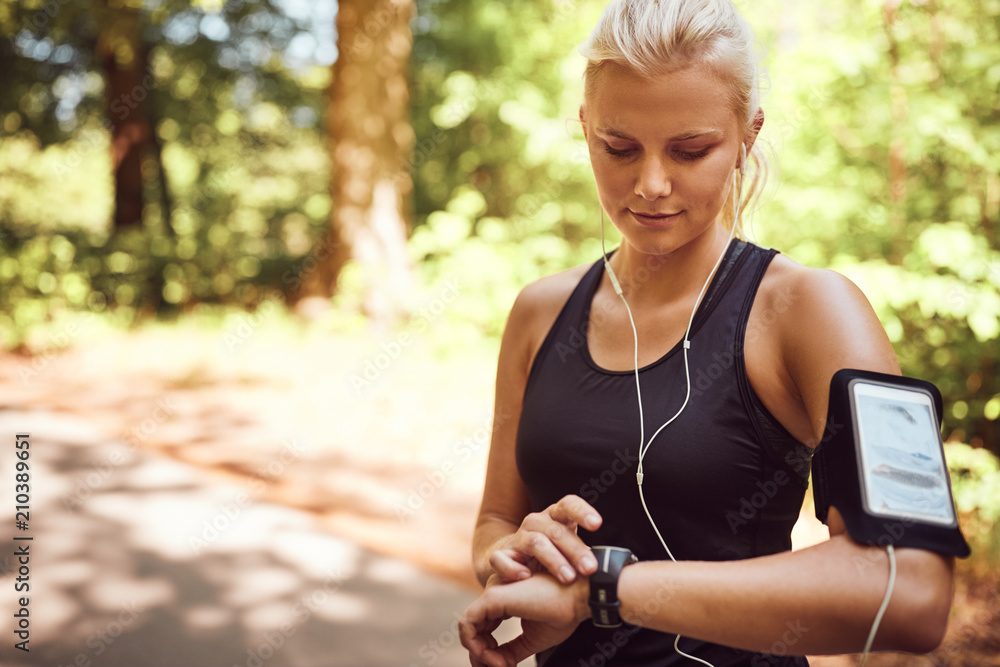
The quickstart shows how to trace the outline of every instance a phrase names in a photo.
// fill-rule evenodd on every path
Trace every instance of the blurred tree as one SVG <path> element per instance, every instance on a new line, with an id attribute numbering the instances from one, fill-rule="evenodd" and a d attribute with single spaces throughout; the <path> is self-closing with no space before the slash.
<path id="1" fill-rule="evenodd" d="M 304 294 L 303 281 L 314 280 L 315 295 L 337 290 L 353 305 L 369 268 L 343 260 L 361 251 L 341 241 L 339 220 L 393 220 L 397 240 L 410 220 L 408 180 L 413 179 L 412 230 L 406 249 L 427 286 L 456 279 L 463 296 L 448 305 L 448 318 L 497 335 L 518 289 L 535 278 L 597 257 L 597 201 L 586 149 L 574 124 L 580 102 L 582 61 L 576 50 L 604 6 L 575 0 L 418 0 L 415 17 L 409 4 L 343 3 L 344 16 L 335 24 L 336 3 L 281 0 L 163 0 L 141 3 L 139 38 L 146 45 L 153 84 L 146 102 L 152 136 L 161 140 L 171 202 L 163 205 L 150 168 L 142 224 L 112 236 L 109 101 L 96 48 L 104 23 L 91 0 L 0 0 L 0 129 L 0 337 L 9 342 L 66 308 L 104 309 L 123 319 L 157 297 L 144 287 L 162 279 L 160 315 L 215 302 L 253 307 L 270 290 Z M 906 373 L 935 381 L 947 398 L 946 430 L 951 439 L 1000 450 L 1000 106 L 1000 0 L 859 0 L 821 4 L 781 0 L 737 0 L 769 51 L 763 139 L 775 145 L 783 178 L 749 230 L 801 263 L 838 269 L 862 286 L 883 322 Z M 363 230 L 372 253 L 386 252 L 374 230 Z M 334 25 L 340 25 L 341 63 L 335 66 Z M 401 54 L 409 48 L 407 26 L 414 38 L 408 71 Z M 396 106 L 409 90 L 409 121 Z M 325 145 L 320 117 L 338 138 Z M 386 101 L 374 109 L 350 92 Z M 375 190 L 380 175 L 392 188 L 390 197 Z M 380 301 L 366 296 L 373 314 Z"/>
<path id="2" fill-rule="evenodd" d="M 141 2 L 128 3 L 94 0 L 94 8 L 100 32 L 96 44 L 97 60 L 101 66 L 105 80 L 106 122 L 110 127 L 112 164 L 114 176 L 114 213 L 113 222 L 115 229 L 142 224 L 144 193 L 143 163 L 147 160 L 155 170 L 161 182 L 160 194 L 166 196 L 168 192 L 159 143 L 150 120 L 147 101 L 155 80 L 149 67 L 150 46 L 141 39 Z M 165 201 L 161 209 L 165 217 L 169 215 L 171 206 Z M 168 222 L 163 229 L 173 232 Z"/>
<path id="3" fill-rule="evenodd" d="M 409 309 L 412 298 L 412 266 L 405 243 L 412 218 L 412 181 L 406 167 L 413 145 L 413 131 L 409 121 L 408 63 L 412 42 L 409 23 L 415 9 L 412 0 L 340 0 L 337 15 L 338 54 L 328 94 L 326 124 L 331 154 L 331 197 L 334 203 L 328 230 L 317 253 L 318 269 L 303 283 L 303 295 L 329 297 L 336 291 L 338 277 L 348 260 L 355 260 L 364 276 L 365 290 L 363 304 L 366 314 L 379 324 L 389 324 Z"/>

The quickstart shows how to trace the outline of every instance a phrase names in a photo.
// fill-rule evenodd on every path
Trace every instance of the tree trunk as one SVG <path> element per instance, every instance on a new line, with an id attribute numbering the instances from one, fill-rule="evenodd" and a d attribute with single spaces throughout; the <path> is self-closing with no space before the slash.
<path id="1" fill-rule="evenodd" d="M 337 19 L 339 57 L 333 65 L 333 79 L 328 93 L 326 121 L 332 162 L 331 185 L 332 210 L 328 232 L 316 254 L 318 268 L 303 278 L 302 296 L 316 296 L 328 299 L 336 290 L 340 273 L 348 261 L 358 262 L 365 280 L 364 311 L 377 324 L 391 324 L 406 313 L 412 282 L 412 265 L 407 252 L 406 242 L 412 211 L 412 180 L 408 169 L 414 138 L 409 116 L 408 66 L 412 40 L 409 24 L 414 12 L 413 0 L 340 0 Z"/>
<path id="2" fill-rule="evenodd" d="M 114 227 L 118 228 L 141 224 L 144 202 L 142 161 L 147 150 L 154 149 L 152 131 L 145 109 L 145 101 L 152 87 L 152 79 L 147 66 L 147 52 L 140 40 L 140 19 L 138 11 L 124 7 L 113 9 L 107 8 L 107 0 L 96 0 L 101 29 L 97 45 L 97 56 L 105 75 L 107 110 L 106 116 L 110 124 L 115 188 Z"/>

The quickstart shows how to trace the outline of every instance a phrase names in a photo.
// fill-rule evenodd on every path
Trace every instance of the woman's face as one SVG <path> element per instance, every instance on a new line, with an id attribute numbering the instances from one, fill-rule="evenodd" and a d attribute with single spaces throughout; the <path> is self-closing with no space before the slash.
<path id="1" fill-rule="evenodd" d="M 611 62 L 581 114 L 601 203 L 627 243 L 642 253 L 660 255 L 671 253 L 710 229 L 717 218 L 732 186 L 734 170 L 739 166 L 741 138 L 740 125 L 730 106 L 724 85 L 706 66 L 695 65 L 651 79 L 645 78 Z"/>

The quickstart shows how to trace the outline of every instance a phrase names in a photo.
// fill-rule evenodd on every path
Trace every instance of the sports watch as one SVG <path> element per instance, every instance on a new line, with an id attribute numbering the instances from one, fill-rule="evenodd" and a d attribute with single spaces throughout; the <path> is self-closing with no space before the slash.
<path id="1" fill-rule="evenodd" d="M 619 574 L 625 566 L 638 562 L 635 556 L 629 549 L 610 546 L 593 546 L 592 551 L 598 562 L 598 570 L 589 577 L 590 588 L 589 605 L 591 609 L 593 622 L 596 627 L 613 628 L 623 624 L 619 613 L 620 603 L 617 593 Z"/>

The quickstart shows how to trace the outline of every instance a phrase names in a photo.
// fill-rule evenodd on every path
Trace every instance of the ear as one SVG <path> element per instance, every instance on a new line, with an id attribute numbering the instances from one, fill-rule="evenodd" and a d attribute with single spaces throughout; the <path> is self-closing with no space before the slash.
<path id="1" fill-rule="evenodd" d="M 754 117 L 751 132 L 744 143 L 747 145 L 748 156 L 752 148 L 754 143 L 763 125 L 765 116 L 762 108 L 759 107 Z"/>
<path id="2" fill-rule="evenodd" d="M 579 117 L 585 138 L 585 142 L 588 139 L 587 134 L 587 127 L 585 115 L 585 108 L 582 103 L 579 110 Z"/>

